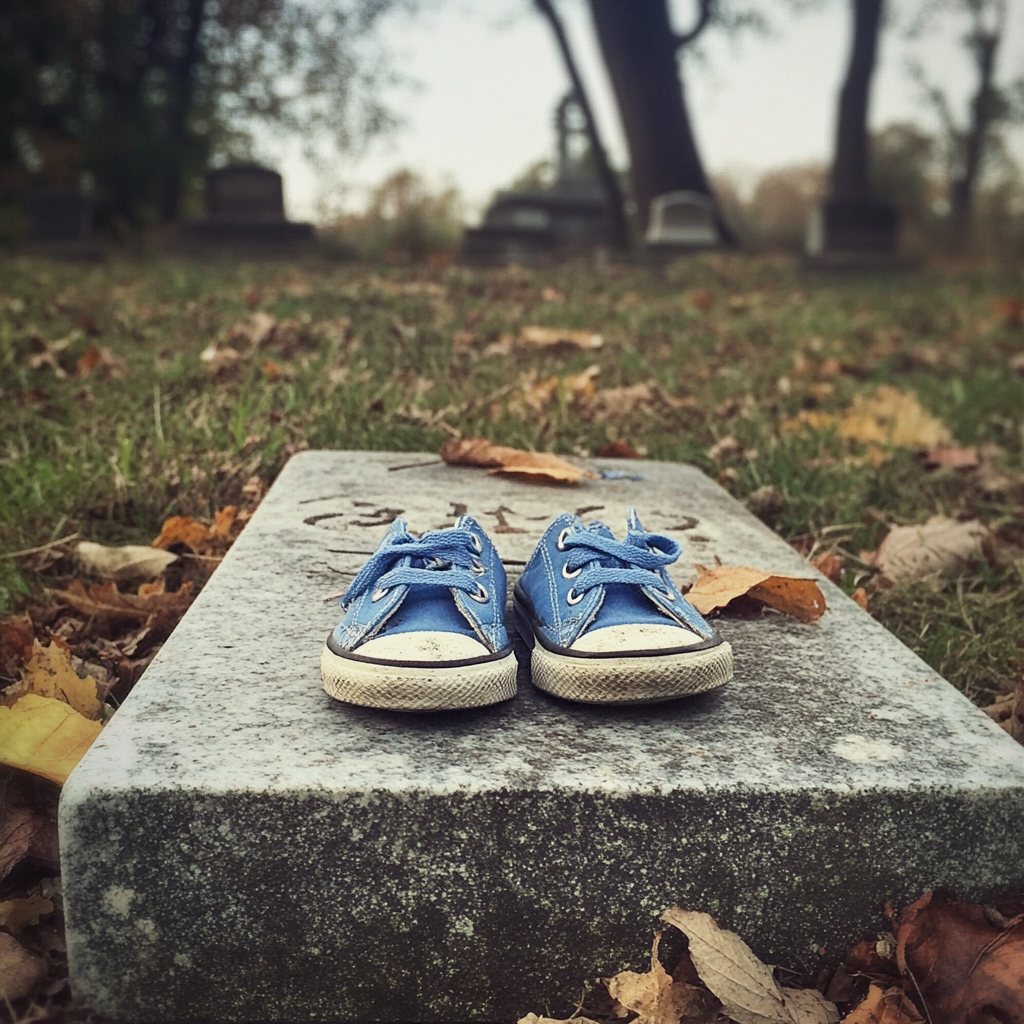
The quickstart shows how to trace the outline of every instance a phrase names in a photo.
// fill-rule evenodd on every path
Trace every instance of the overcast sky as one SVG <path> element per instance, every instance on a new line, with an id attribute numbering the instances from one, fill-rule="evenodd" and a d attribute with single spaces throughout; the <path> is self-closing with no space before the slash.
<path id="1" fill-rule="evenodd" d="M 316 218 L 318 199 L 358 207 L 368 186 L 404 165 L 423 173 L 433 184 L 453 183 L 464 193 L 471 214 L 477 214 L 495 190 L 506 185 L 529 164 L 553 152 L 553 108 L 567 88 L 567 79 L 545 24 L 531 9 L 528 0 L 446 0 L 435 12 L 385 21 L 381 37 L 401 73 L 418 84 L 395 92 L 392 98 L 407 120 L 404 128 L 357 161 L 343 162 L 335 171 L 346 192 L 320 182 L 294 151 L 275 162 L 284 175 L 289 214 L 294 218 Z M 825 0 L 818 11 L 793 18 L 778 10 L 774 34 L 768 38 L 748 33 L 735 40 L 709 31 L 705 36 L 705 61 L 684 60 L 683 69 L 688 102 L 705 163 L 711 171 L 730 170 L 752 179 L 765 168 L 809 160 L 826 160 L 831 150 L 836 98 L 848 55 L 849 0 Z M 894 30 L 883 36 L 880 65 L 873 85 L 871 123 L 876 127 L 907 118 L 934 124 L 905 68 L 908 57 L 914 54 L 946 89 L 962 116 L 973 81 L 970 60 L 957 38 L 963 27 L 950 22 L 914 44 Z M 607 144 L 617 165 L 627 163 L 622 134 L 583 0 L 566 0 L 561 6 Z M 1024 73 L 1024 0 L 1010 0 L 1010 26 L 1000 54 L 999 76 L 1003 81 Z M 672 0 L 681 27 L 686 25 L 693 0 Z M 909 0 L 890 0 L 897 11 Z"/>

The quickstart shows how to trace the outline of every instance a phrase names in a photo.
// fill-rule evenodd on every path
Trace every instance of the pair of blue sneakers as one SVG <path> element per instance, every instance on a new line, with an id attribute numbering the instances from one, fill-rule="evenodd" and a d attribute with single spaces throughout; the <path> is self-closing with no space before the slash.
<path id="1" fill-rule="evenodd" d="M 665 569 L 679 557 L 680 545 L 669 537 L 647 533 L 631 508 L 624 541 L 618 541 L 608 526 L 567 513 L 556 518 L 545 532 L 514 590 L 513 605 L 519 633 L 529 651 L 532 684 L 556 697 L 593 704 L 631 704 L 661 701 L 703 692 L 725 684 L 732 677 L 732 650 L 678 591 Z M 327 640 L 321 661 L 324 688 L 331 696 L 348 703 L 404 711 L 452 710 L 493 704 L 516 696 L 517 659 L 505 628 L 506 575 L 491 540 L 473 518 L 463 514 L 452 528 L 414 535 L 399 518 L 340 600 L 346 615 Z"/>

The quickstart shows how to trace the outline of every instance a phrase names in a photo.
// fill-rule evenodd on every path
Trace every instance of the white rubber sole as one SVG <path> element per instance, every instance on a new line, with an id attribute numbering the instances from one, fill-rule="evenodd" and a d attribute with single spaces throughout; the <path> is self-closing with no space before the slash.
<path id="1" fill-rule="evenodd" d="M 320 660 L 324 691 L 339 701 L 374 708 L 416 712 L 452 710 L 484 706 L 511 699 L 516 693 L 517 660 L 513 652 L 501 659 L 468 665 L 419 667 L 356 660 L 339 656 L 325 646 Z"/>
<path id="2" fill-rule="evenodd" d="M 660 656 L 580 658 L 562 655 L 545 649 L 539 642 L 535 642 L 531 654 L 532 683 L 542 690 L 563 699 L 592 704 L 638 704 L 659 702 L 702 693 L 725 685 L 733 677 L 733 655 L 731 645 L 725 642 L 703 650 Z"/>

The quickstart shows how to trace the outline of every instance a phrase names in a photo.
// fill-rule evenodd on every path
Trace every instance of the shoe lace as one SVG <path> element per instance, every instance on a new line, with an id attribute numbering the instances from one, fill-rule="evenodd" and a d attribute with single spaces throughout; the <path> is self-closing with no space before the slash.
<path id="1" fill-rule="evenodd" d="M 571 551 L 565 567 L 568 572 L 574 572 L 587 565 L 592 566 L 573 584 L 573 592 L 581 595 L 598 586 L 613 584 L 641 586 L 655 586 L 664 591 L 665 584 L 658 570 L 676 561 L 681 551 L 679 543 L 671 538 L 638 531 L 632 532 L 624 543 L 588 530 L 568 534 L 563 543 L 564 548 Z M 598 565 L 592 564 L 599 559 Z"/>
<path id="2" fill-rule="evenodd" d="M 479 571 L 482 564 L 477 557 L 476 537 L 469 529 L 453 528 L 417 538 L 407 534 L 394 537 L 376 551 L 360 570 L 339 602 L 345 609 L 372 587 L 376 593 L 401 585 L 454 588 L 471 594 L 481 590 L 474 570 Z M 395 563 L 410 558 L 411 565 L 396 567 Z"/>

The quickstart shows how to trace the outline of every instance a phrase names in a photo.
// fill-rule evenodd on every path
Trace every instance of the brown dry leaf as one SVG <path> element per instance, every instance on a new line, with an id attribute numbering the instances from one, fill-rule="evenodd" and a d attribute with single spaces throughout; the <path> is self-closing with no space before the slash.
<path id="1" fill-rule="evenodd" d="M 895 527 L 887 534 L 871 561 L 889 581 L 896 583 L 919 580 L 935 574 L 959 572 L 971 558 L 982 557 L 983 544 L 990 531 L 979 521 L 958 522 L 942 516 L 933 516 L 923 525 Z"/>
<path id="2" fill-rule="evenodd" d="M 1013 372 L 1021 376 L 1024 376 L 1024 352 L 1016 354 L 1010 358 L 1007 365 L 1011 372 Z"/>
<path id="3" fill-rule="evenodd" d="M 495 445 L 483 438 L 451 438 L 442 448 L 440 454 L 443 460 L 450 465 L 464 465 L 488 468 L 494 473 L 522 476 L 538 482 L 574 483 L 596 476 L 591 471 L 577 467 L 554 454 L 531 452 Z"/>
<path id="4" fill-rule="evenodd" d="M 213 526 L 208 526 L 189 516 L 173 516 L 164 521 L 159 535 L 152 543 L 152 548 L 165 549 L 181 544 L 191 548 L 196 554 L 215 554 L 223 552 L 230 545 L 235 526 L 242 527 L 244 523 L 236 506 L 227 506 L 215 513 Z"/>
<path id="5" fill-rule="evenodd" d="M 35 638 L 35 631 L 31 618 L 27 615 L 9 617 L 0 622 L 0 674 L 9 679 L 14 678 L 31 649 Z"/>
<path id="6" fill-rule="evenodd" d="M 24 770 L 62 784 L 99 734 L 101 727 L 99 723 L 88 720 L 62 701 L 27 693 L 11 707 L 0 707 L 0 763 Z"/>
<path id="7" fill-rule="evenodd" d="M 935 1024 L 967 1024 L 980 1019 L 977 1012 L 984 1007 L 988 1018 L 1004 1024 L 1024 1024 L 1024 915 L 1010 919 L 1002 929 L 989 924 L 983 907 L 954 901 L 940 894 L 930 892 L 901 912 L 897 924 L 897 961 L 906 974 L 912 978 Z"/>
<path id="8" fill-rule="evenodd" d="M 703 983 L 722 1002 L 722 1012 L 738 1024 L 834 1024 L 839 1019 L 835 1006 L 819 996 L 817 1000 L 792 995 L 777 984 L 770 969 L 756 957 L 744 941 L 735 933 L 720 928 L 708 914 L 672 908 L 662 913 L 662 919 L 682 931 L 688 937 L 690 957 Z M 791 999 L 792 1010 L 787 1004 L 787 994 Z"/>
<path id="9" fill-rule="evenodd" d="M 290 367 L 267 359 L 260 362 L 260 370 L 268 379 L 268 383 L 275 383 L 281 380 L 292 380 L 294 377 L 294 370 Z"/>
<path id="10" fill-rule="evenodd" d="M 46 828 L 49 823 L 46 819 L 29 808 L 22 807 L 6 809 L 0 824 L 0 882 L 28 855 L 36 834 Z"/>
<path id="11" fill-rule="evenodd" d="M 744 448 L 737 439 L 730 435 L 726 435 L 706 450 L 706 456 L 712 461 L 717 463 L 726 459 L 742 455 Z"/>
<path id="12" fill-rule="evenodd" d="M 993 311 L 1002 318 L 1005 327 L 1018 328 L 1024 324 L 1024 300 L 1018 297 L 1001 297 L 993 300 Z"/>
<path id="13" fill-rule="evenodd" d="M 87 592 L 80 581 L 74 579 L 66 590 L 49 592 L 54 598 L 87 616 L 114 621 L 137 621 L 152 625 L 159 621 L 182 616 L 194 599 L 191 583 L 184 583 L 177 592 L 165 593 L 163 580 L 140 586 L 137 594 L 121 593 L 114 582 L 92 585 Z"/>
<path id="14" fill-rule="evenodd" d="M 98 719 L 102 706 L 96 681 L 91 675 L 81 679 L 73 669 L 68 651 L 56 642 L 52 642 L 45 648 L 36 640 L 25 663 L 20 683 L 9 689 L 4 704 L 9 706 L 26 694 L 30 694 L 62 701 L 87 718 L 93 720 Z"/>
<path id="15" fill-rule="evenodd" d="M 13 1002 L 27 997 L 48 974 L 48 967 L 44 958 L 34 955 L 24 948 L 13 936 L 0 932 L 0 997 Z"/>
<path id="16" fill-rule="evenodd" d="M 123 379 L 126 374 L 127 368 L 125 363 L 111 352 L 110 348 L 100 347 L 91 343 L 77 361 L 75 375 L 80 378 L 88 377 L 97 367 L 101 367 L 103 379 Z"/>
<path id="17" fill-rule="evenodd" d="M 118 547 L 110 547 L 91 542 L 83 541 L 76 546 L 76 556 L 84 571 L 123 583 L 135 583 L 162 575 L 169 565 L 177 560 L 177 556 L 166 551 L 139 545 L 126 545 Z"/>
<path id="18" fill-rule="evenodd" d="M 676 409 L 695 406 L 694 400 L 688 398 L 678 399 L 671 395 L 657 382 L 649 381 L 629 386 L 599 390 L 579 403 L 581 416 L 596 422 L 604 422 L 614 417 L 625 416 L 637 411 L 649 411 L 658 408 L 669 408 Z"/>
<path id="19" fill-rule="evenodd" d="M 593 350 L 601 348 L 604 342 L 602 336 L 591 331 L 535 326 L 522 327 L 520 335 L 520 342 L 535 348 L 549 348 L 561 345 L 571 346 L 584 350 Z"/>
<path id="20" fill-rule="evenodd" d="M 851 599 L 860 607 L 865 611 L 869 611 L 869 597 L 865 588 L 861 587 L 857 587 L 850 595 Z"/>
<path id="21" fill-rule="evenodd" d="M 522 401 L 534 412 L 541 412 L 560 392 L 569 400 L 585 399 L 595 394 L 594 378 L 600 373 L 600 367 L 595 364 L 578 373 L 562 376 L 554 376 L 538 382 L 526 375 L 523 380 L 521 394 Z"/>
<path id="22" fill-rule="evenodd" d="M 810 579 L 775 574 L 748 567 L 736 566 L 720 566 L 710 570 L 698 565 L 699 578 L 687 595 L 687 599 L 702 615 L 726 606 L 734 599 L 746 595 L 804 622 L 813 622 L 819 620 L 826 609 L 825 600 L 816 582 Z"/>
<path id="23" fill-rule="evenodd" d="M 819 555 L 810 562 L 813 566 L 833 583 L 838 583 L 841 577 L 842 569 L 842 559 L 832 552 L 827 552 Z"/>
<path id="24" fill-rule="evenodd" d="M 628 440 L 620 438 L 597 450 L 596 456 L 603 458 L 632 459 L 639 459 L 641 456 Z"/>
<path id="25" fill-rule="evenodd" d="M 518 1020 L 517 1024 L 599 1024 L 588 1017 L 581 1016 L 575 1016 L 571 1018 L 563 1020 L 539 1016 L 533 1013 L 531 1013 Z"/>
<path id="26" fill-rule="evenodd" d="M 842 1024 L 922 1024 L 922 1018 L 900 986 L 885 987 L 872 983 L 863 1001 L 842 1019 Z"/>
<path id="27" fill-rule="evenodd" d="M 41 918 L 47 916 L 53 912 L 54 904 L 37 893 L 26 897 L 0 902 L 0 927 L 17 937 L 25 927 L 38 924 Z"/>
<path id="28" fill-rule="evenodd" d="M 228 329 L 228 342 L 233 343 L 242 343 L 248 345 L 250 349 L 255 349 L 269 342 L 273 335 L 278 324 L 276 318 L 263 311 L 258 311 L 234 324 Z"/>
<path id="29" fill-rule="evenodd" d="M 973 469 L 978 468 L 981 462 L 978 450 L 974 448 L 937 448 L 927 451 L 924 456 L 923 461 L 926 468 Z"/>
<path id="30" fill-rule="evenodd" d="M 1014 739 L 1024 745 L 1024 674 L 1018 680 L 1013 691 L 983 709 L 990 717 Z"/>
<path id="31" fill-rule="evenodd" d="M 782 992 L 785 1006 L 795 1024 L 837 1024 L 839 1016 L 836 1006 L 815 989 L 795 989 L 783 988 Z"/>
<path id="32" fill-rule="evenodd" d="M 242 357 L 238 350 L 229 346 L 219 348 L 215 343 L 211 343 L 200 354 L 200 359 L 216 377 L 225 376 L 226 372 L 237 365 Z"/>
<path id="33" fill-rule="evenodd" d="M 657 957 L 661 932 L 655 934 L 650 971 L 643 974 L 625 971 L 603 981 L 611 997 L 626 1010 L 637 1013 L 640 1024 L 679 1024 L 686 1022 L 706 1021 L 712 1013 L 715 1003 L 703 989 L 675 979 L 667 973 Z"/>

